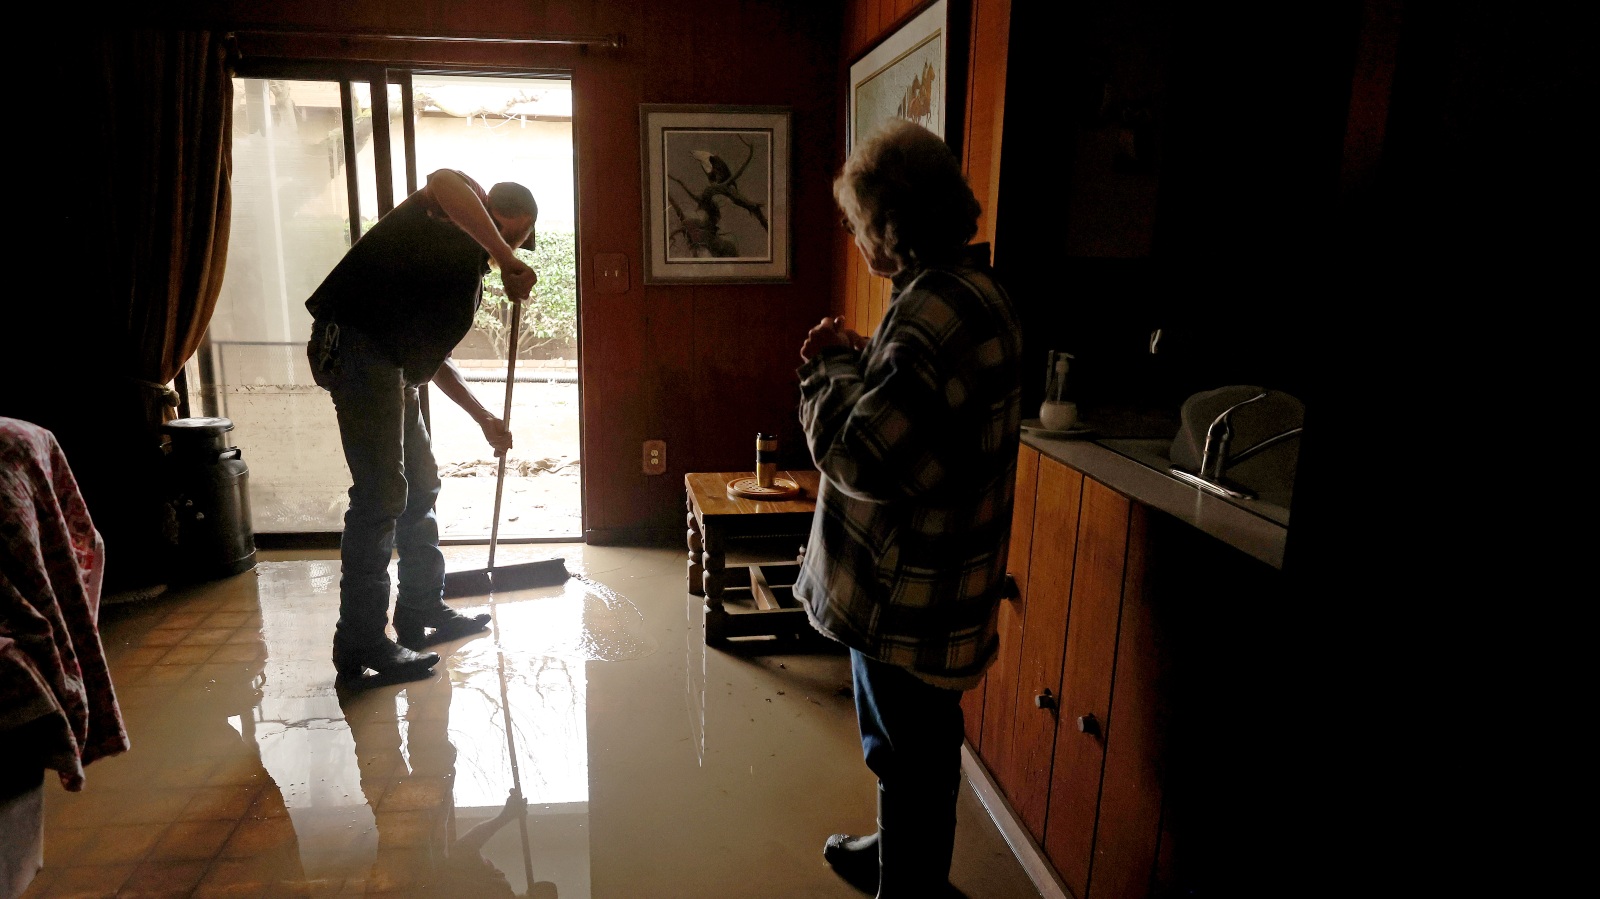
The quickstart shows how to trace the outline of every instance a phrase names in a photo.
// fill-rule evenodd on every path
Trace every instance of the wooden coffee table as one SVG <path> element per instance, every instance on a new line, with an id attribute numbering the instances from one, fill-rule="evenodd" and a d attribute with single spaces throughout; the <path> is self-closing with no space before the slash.
<path id="1" fill-rule="evenodd" d="M 705 641 L 712 645 L 736 637 L 773 636 L 804 636 L 812 631 L 804 610 L 793 597 L 791 588 L 798 571 L 798 558 L 810 531 L 820 477 L 816 470 L 779 470 L 777 478 L 791 480 L 801 488 L 798 496 L 788 499 L 769 500 L 746 498 L 729 493 L 728 483 L 751 477 L 751 472 L 706 472 L 685 474 L 688 535 L 688 592 L 705 600 Z"/>

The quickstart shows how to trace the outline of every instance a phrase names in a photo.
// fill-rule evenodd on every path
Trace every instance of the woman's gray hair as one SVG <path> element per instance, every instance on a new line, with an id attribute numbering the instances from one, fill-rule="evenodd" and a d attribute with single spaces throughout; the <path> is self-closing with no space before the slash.
<path id="1" fill-rule="evenodd" d="M 924 127 L 903 119 L 894 119 L 862 142 L 851 154 L 833 184 L 836 203 L 867 242 L 880 247 L 904 263 L 928 263 L 956 255 L 976 233 L 981 208 L 961 170 L 960 163 L 945 141 Z"/>

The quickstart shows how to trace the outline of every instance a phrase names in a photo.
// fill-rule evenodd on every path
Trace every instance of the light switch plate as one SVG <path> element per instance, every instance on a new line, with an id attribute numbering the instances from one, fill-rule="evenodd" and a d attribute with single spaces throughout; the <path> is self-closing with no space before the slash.
<path id="1" fill-rule="evenodd" d="M 593 258 L 594 271 L 597 287 L 600 293 L 615 294 L 627 293 L 629 287 L 629 268 L 627 256 L 621 253 L 596 253 Z"/>

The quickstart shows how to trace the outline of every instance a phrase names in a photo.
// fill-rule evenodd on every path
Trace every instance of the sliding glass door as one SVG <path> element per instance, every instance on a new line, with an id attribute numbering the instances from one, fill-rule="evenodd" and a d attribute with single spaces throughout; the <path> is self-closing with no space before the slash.
<path id="1" fill-rule="evenodd" d="M 250 470 L 252 521 L 256 534 L 333 534 L 341 529 L 349 483 L 330 398 L 312 383 L 303 348 L 312 322 L 303 302 L 365 229 L 437 168 L 459 168 L 487 187 L 500 180 L 516 180 L 532 188 L 540 206 L 539 247 L 530 260 L 541 275 L 540 285 L 525 311 L 511 400 L 516 447 L 508 459 L 500 528 L 501 540 L 581 540 L 581 466 L 579 457 L 571 86 L 565 78 L 389 71 L 362 79 L 343 73 L 297 75 L 292 71 L 236 79 L 232 229 L 221 297 L 204 344 L 186 371 L 192 415 L 226 417 L 235 424 L 228 441 L 241 449 Z M 437 391 L 427 409 L 445 484 L 438 507 L 444 540 L 458 542 L 485 541 L 492 524 L 496 464 L 476 425 Z M 498 413 L 504 412 L 510 315 L 497 277 L 491 273 L 476 326 L 454 353 L 480 400 Z"/>

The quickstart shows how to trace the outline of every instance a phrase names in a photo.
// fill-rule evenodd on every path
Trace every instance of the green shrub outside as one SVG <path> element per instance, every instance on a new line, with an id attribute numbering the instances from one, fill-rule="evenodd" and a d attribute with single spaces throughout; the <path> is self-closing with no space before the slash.
<path id="1" fill-rule="evenodd" d="M 527 351 L 550 345 L 576 345 L 577 284 L 574 231 L 541 231 L 533 251 L 517 249 L 515 254 L 538 273 L 538 281 L 522 311 L 520 333 L 518 337 L 519 357 Z M 506 356 L 512 311 L 499 270 L 492 270 L 485 278 L 482 301 L 475 316 L 474 328 L 485 333 L 501 358 Z"/>

